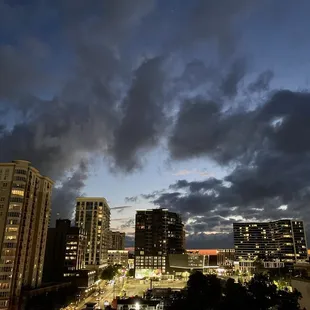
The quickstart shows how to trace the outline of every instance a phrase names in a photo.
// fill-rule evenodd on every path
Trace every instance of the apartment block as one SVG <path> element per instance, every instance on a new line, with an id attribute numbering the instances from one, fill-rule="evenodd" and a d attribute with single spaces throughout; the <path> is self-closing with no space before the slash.
<path id="1" fill-rule="evenodd" d="M 56 222 L 56 227 L 50 228 L 48 230 L 43 277 L 44 282 L 60 282 L 69 277 L 76 277 L 77 272 L 85 268 L 85 260 L 87 240 L 87 235 L 85 231 L 78 227 L 71 227 L 71 221 L 67 219 L 58 219 Z"/>
<path id="2" fill-rule="evenodd" d="M 31 166 L 30 162 L 22 160 L 17 160 L 10 163 L 0 163 L 0 260 L 0 309 L 18 309 L 19 298 L 23 287 L 32 288 L 40 287 L 42 280 L 45 248 L 48 228 L 51 210 L 51 197 L 53 182 L 50 178 L 41 175 L 37 169 Z"/>
<path id="3" fill-rule="evenodd" d="M 158 274 L 165 274 L 169 265 L 168 260 L 168 254 L 181 254 L 185 252 L 184 245 L 183 234 L 184 227 L 180 215 L 174 212 L 170 212 L 166 209 L 150 209 L 148 210 L 138 210 L 136 213 L 135 236 L 135 273 L 136 277 L 148 276 L 153 273 Z"/>
<path id="4" fill-rule="evenodd" d="M 100 269 L 107 265 L 108 261 L 108 252 L 110 241 L 110 209 L 105 198 L 95 197 L 78 197 L 76 203 L 76 226 L 81 227 L 87 234 L 86 267 L 92 269 Z"/>
<path id="5" fill-rule="evenodd" d="M 307 243 L 303 221 L 285 219 L 276 221 L 268 222 L 235 223 L 233 225 L 235 256 L 236 260 L 251 261 L 261 259 L 265 261 L 274 261 L 276 260 L 287 263 L 292 263 L 307 260 L 308 256 L 307 249 Z"/>
<path id="6" fill-rule="evenodd" d="M 125 248 L 125 233 L 124 233 L 117 231 L 111 231 L 110 234 L 110 239 L 111 237 L 110 244 L 110 249 L 113 250 L 124 250 Z"/>

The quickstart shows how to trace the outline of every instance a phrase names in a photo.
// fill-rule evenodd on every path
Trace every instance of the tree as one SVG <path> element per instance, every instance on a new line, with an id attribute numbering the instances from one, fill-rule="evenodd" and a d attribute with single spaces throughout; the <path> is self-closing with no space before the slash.
<path id="1" fill-rule="evenodd" d="M 134 275 L 134 269 L 129 269 L 127 272 L 126 276 L 129 277 L 133 277 Z"/>
<path id="2" fill-rule="evenodd" d="M 255 309 L 268 309 L 272 307 L 276 306 L 277 300 L 277 288 L 268 278 L 268 277 L 262 274 L 257 274 L 259 275 L 254 275 L 254 277 L 248 282 L 247 287 L 249 295 L 253 297 L 254 302 L 252 307 Z"/>
<path id="3" fill-rule="evenodd" d="M 235 283 L 234 279 L 229 279 L 222 284 L 220 279 L 213 275 L 204 275 L 200 272 L 194 272 L 189 278 L 185 293 L 180 293 L 174 300 L 169 310 L 215 310 L 234 309 L 245 310 L 249 309 L 254 310 L 281 309 L 279 310 L 299 310 L 300 308 L 298 301 L 301 297 L 300 293 L 296 291 L 292 293 L 286 290 L 278 290 L 268 276 L 260 274 L 254 276 L 247 284 Z"/>
<path id="4" fill-rule="evenodd" d="M 103 270 L 101 274 L 101 279 L 106 280 L 112 280 L 117 273 L 118 272 L 118 268 L 114 266 L 109 266 Z"/>
<path id="5" fill-rule="evenodd" d="M 224 290 L 224 297 L 220 307 L 220 309 L 234 309 L 245 310 L 249 309 L 250 299 L 247 293 L 246 287 L 244 286 L 240 283 L 235 283 L 234 279 L 229 278 L 226 282 L 226 284 Z"/>

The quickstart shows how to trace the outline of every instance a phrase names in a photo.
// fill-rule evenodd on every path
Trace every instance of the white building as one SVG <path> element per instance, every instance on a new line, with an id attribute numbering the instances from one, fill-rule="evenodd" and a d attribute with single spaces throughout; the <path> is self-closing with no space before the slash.
<path id="1" fill-rule="evenodd" d="M 108 264 L 108 251 L 110 239 L 110 209 L 105 198 L 99 197 L 79 197 L 76 201 L 76 225 L 83 228 L 87 234 L 87 247 L 85 264 L 87 268 L 102 268 Z"/>

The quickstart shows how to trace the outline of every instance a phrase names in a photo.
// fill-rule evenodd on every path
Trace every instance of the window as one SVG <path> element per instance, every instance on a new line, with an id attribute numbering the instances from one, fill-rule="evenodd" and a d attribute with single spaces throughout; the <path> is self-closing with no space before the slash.
<path id="1" fill-rule="evenodd" d="M 5 230 L 8 232 L 17 232 L 18 230 L 18 228 L 16 227 L 9 227 Z"/>
<path id="2" fill-rule="evenodd" d="M 11 242 L 7 243 L 3 243 L 3 246 L 6 248 L 15 248 L 17 244 L 16 243 L 12 243 Z"/>
<path id="3" fill-rule="evenodd" d="M 8 212 L 7 216 L 10 217 L 19 217 L 20 215 L 20 213 L 18 212 Z"/>
<path id="4" fill-rule="evenodd" d="M 13 235 L 9 235 L 11 236 L 6 236 L 5 239 L 8 240 L 16 240 L 17 238 L 16 234 L 15 236 Z"/>
<path id="5" fill-rule="evenodd" d="M 13 189 L 11 193 L 13 194 L 11 195 L 15 195 L 23 197 L 24 195 L 24 190 L 21 190 Z"/>
<path id="6" fill-rule="evenodd" d="M 0 197 L 0 201 L 3 202 L 5 201 L 5 197 L 1 196 L 3 197 Z"/>

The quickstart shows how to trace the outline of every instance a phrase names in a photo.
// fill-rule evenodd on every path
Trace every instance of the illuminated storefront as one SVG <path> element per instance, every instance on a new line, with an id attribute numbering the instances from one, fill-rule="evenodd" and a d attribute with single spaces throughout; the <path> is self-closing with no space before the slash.
<path id="1" fill-rule="evenodd" d="M 136 267 L 135 274 L 135 278 L 139 279 L 148 278 L 160 277 L 162 274 L 162 270 L 160 269 L 137 269 Z"/>

